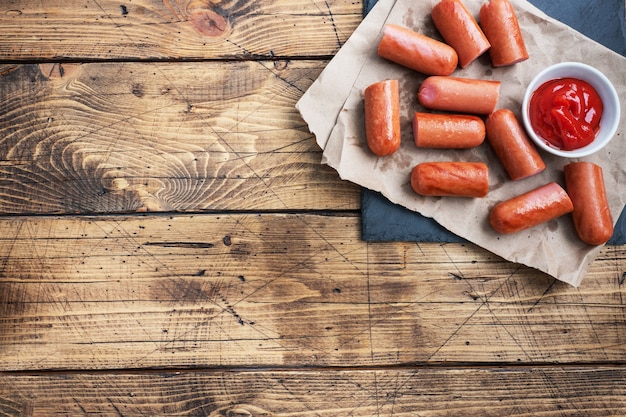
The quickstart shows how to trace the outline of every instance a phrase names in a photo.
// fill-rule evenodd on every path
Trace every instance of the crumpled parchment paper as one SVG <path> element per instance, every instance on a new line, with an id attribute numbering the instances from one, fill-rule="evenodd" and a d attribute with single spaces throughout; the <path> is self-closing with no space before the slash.
<path id="1" fill-rule="evenodd" d="M 431 9 L 439 0 L 380 0 L 296 105 L 323 151 L 322 162 L 336 169 L 341 178 L 379 192 L 391 201 L 430 217 L 454 233 L 508 260 L 535 268 L 577 287 L 602 246 L 588 246 L 577 238 L 570 214 L 511 236 L 494 232 L 488 222 L 488 213 L 493 205 L 552 181 L 564 184 L 562 167 L 573 160 L 542 154 L 548 167 L 542 174 L 518 181 L 511 181 L 487 142 L 471 150 L 418 149 L 414 144 L 411 123 L 414 112 L 424 110 L 417 101 L 417 89 L 426 76 L 378 57 L 376 49 L 385 23 L 396 23 L 441 40 L 431 20 Z M 626 59 L 547 15 L 525 0 L 510 0 L 515 9 L 530 56 L 528 60 L 513 66 L 498 68 L 492 66 L 487 53 L 464 69 L 458 68 L 451 76 L 498 80 L 503 83 L 498 108 L 509 108 L 516 113 L 521 123 L 521 104 L 526 86 L 539 71 L 552 64 L 567 61 L 583 62 L 595 66 L 610 79 L 621 97 L 626 97 Z M 446 160 L 478 161 L 487 162 L 490 172 L 490 191 L 487 197 L 479 199 L 419 196 L 412 191 L 409 180 L 412 168 L 419 162 Z M 394 155 L 380 158 L 374 156 L 367 147 L 365 139 L 363 111 L 363 91 L 371 83 L 390 78 L 399 79 L 403 131 L 401 148 Z M 626 151 L 626 106 L 622 105 L 621 123 L 615 138 L 604 150 L 592 156 L 581 159 L 602 165 L 612 215 L 616 222 L 626 201 L 624 156 Z M 465 0 L 464 4 L 477 19 L 480 8 L 486 0 Z"/>

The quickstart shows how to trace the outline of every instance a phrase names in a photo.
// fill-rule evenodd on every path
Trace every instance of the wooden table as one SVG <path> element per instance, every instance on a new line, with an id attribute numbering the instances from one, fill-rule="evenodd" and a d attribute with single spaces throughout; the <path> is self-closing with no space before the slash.
<path id="1" fill-rule="evenodd" d="M 626 415 L 626 247 L 606 246 L 578 289 L 528 268 L 505 261 L 471 244 L 411 243 L 368 243 L 360 240 L 360 190 L 320 163 L 321 153 L 294 105 L 361 21 L 362 2 L 349 0 L 178 1 L 170 0 L 6 1 L 0 2 L 0 304 L 0 416 L 95 415 L 128 416 L 448 416 Z"/>

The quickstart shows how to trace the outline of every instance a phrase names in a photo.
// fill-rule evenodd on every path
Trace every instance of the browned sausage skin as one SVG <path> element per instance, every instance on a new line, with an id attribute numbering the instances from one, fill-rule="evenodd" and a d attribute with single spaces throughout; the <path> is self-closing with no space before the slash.
<path id="1" fill-rule="evenodd" d="M 488 192 L 488 168 L 486 164 L 478 162 L 458 162 L 424 162 L 417 165 L 413 168 L 410 180 L 413 191 L 424 196 L 457 197 L 484 197 Z"/>
<path id="2" fill-rule="evenodd" d="M 458 77 L 430 76 L 421 83 L 418 92 L 418 100 L 421 105 L 428 109 L 462 113 L 478 114 L 485 115 L 494 111 L 497 105 L 500 94 L 501 82 L 493 80 L 486 80 Z"/>
<path id="3" fill-rule="evenodd" d="M 574 209 L 572 216 L 576 231 L 581 240 L 590 245 L 600 245 L 605 243 L 612 237 L 614 229 L 612 217 L 608 203 L 604 181 L 603 172 L 600 166 L 590 162 L 573 162 L 564 166 L 566 189 L 573 203 Z"/>
<path id="4" fill-rule="evenodd" d="M 492 64 L 497 67 L 512 65 L 527 60 L 529 56 L 518 21 L 513 7 L 508 0 L 490 0 L 481 7 L 480 12 L 480 24 L 485 34 L 491 45 L 489 52 Z"/>
<path id="5" fill-rule="evenodd" d="M 483 120 L 477 116 L 456 114 L 438 114 L 432 113 L 416 112 L 413 121 L 413 128 L 414 140 L 417 147 L 424 148 L 462 149 L 475 147 L 483 143 L 486 134 Z"/>
<path id="6" fill-rule="evenodd" d="M 386 24 L 383 28 L 383 34 L 378 46 L 378 56 L 427 75 L 440 75 L 444 76 L 449 75 L 455 70 L 458 64 L 458 56 L 455 50 L 450 46 L 437 40 L 398 25 L 392 24 Z"/>
<path id="7" fill-rule="evenodd" d="M 464 68 L 489 49 L 490 45 L 489 41 L 477 23 L 462 1 L 458 0 L 442 0 L 432 8 L 432 19 L 435 25 L 447 44 L 453 47 L 458 55 L 460 67 Z"/>
<path id="8" fill-rule="evenodd" d="M 366 88 L 364 94 L 364 110 L 366 137 L 368 146 L 373 153 L 378 156 L 382 156 L 391 155 L 399 149 L 401 142 L 400 109 L 399 92 L 399 85 L 397 80 L 385 80 L 372 84 Z"/>
<path id="9" fill-rule="evenodd" d="M 515 115 L 510 109 L 501 109 L 490 114 L 486 121 L 486 134 L 488 140 L 505 169 L 512 180 L 519 180 L 539 173 L 545 170 L 546 166 L 541 156 L 528 137 L 524 129 Z"/>
<path id="10" fill-rule="evenodd" d="M 495 231 L 504 234 L 515 233 L 535 226 L 569 213 L 573 211 L 573 205 L 571 200 L 563 188 L 555 182 L 552 182 L 535 189 L 497 204 L 491 210 L 489 216 L 489 222 Z"/>

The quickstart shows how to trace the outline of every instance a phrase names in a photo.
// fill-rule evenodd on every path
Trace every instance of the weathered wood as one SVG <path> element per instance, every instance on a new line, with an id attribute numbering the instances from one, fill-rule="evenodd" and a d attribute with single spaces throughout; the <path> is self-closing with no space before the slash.
<path id="1" fill-rule="evenodd" d="M 600 367 L 596 368 L 547 366 L 537 367 L 388 369 L 366 370 L 336 370 L 229 372 L 124 373 L 25 375 L 0 375 L 0 414 L 7 416 L 95 415 L 104 416 L 205 416 L 215 417 L 344 416 L 500 416 L 530 417 L 572 415 L 617 416 L 626 414 L 626 371 L 622 368 Z"/>
<path id="2" fill-rule="evenodd" d="M 200 59 L 265 58 L 303 56 L 329 56 L 337 52 L 361 21 L 362 3 L 346 0 L 307 1 L 285 0 L 250 1 L 244 0 L 141 0 L 123 1 L 105 0 L 81 2 L 20 0 L 0 2 L 0 56 L 6 60 L 57 60 L 61 59 L 82 60 L 105 59 L 109 60 Z"/>
<path id="3" fill-rule="evenodd" d="M 473 245 L 425 243 L 368 243 L 360 240 L 359 189 L 320 163 L 321 151 L 293 106 L 361 21 L 362 1 L 143 0 L 69 2 L 24 0 L 0 2 L 0 213 L 19 215 L 0 217 L 0 415 L 39 416 L 59 415 L 312 416 L 398 415 L 403 416 L 480 416 L 625 415 L 626 289 L 626 247 L 613 246 L 603 249 L 580 288 L 573 288 L 534 270 L 505 261 Z"/>
<path id="4" fill-rule="evenodd" d="M 328 366 L 355 367 L 447 363 L 602 363 L 623 361 L 626 331 L 623 278 L 626 267 L 625 247 L 606 247 L 578 290 L 530 269 L 504 261 L 472 245 L 446 244 L 364 243 L 359 238 L 359 217 L 301 215 L 223 214 L 225 215 L 31 218 L 2 219 L 0 299 L 0 370 L 183 368 L 261 366 Z"/>
<path id="5" fill-rule="evenodd" d="M 321 164 L 321 151 L 295 107 L 295 103 L 323 69 L 324 62 L 302 61 L 287 62 L 250 61 L 222 63 L 118 63 L 5 65 L 0 77 L 0 213 L 102 213 L 140 211 L 355 209 L 359 207 L 359 187 L 339 180 L 335 171 Z"/>

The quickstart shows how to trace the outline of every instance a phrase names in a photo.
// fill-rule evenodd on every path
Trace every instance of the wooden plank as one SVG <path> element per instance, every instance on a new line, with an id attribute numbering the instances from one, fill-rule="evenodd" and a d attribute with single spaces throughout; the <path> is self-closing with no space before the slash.
<path id="1" fill-rule="evenodd" d="M 291 0 L 239 1 L 200 0 L 194 1 L 172 0 L 143 0 L 125 1 L 103 0 L 78 2 L 21 0 L 0 3 L 0 55 L 6 60 L 86 60 L 101 59 L 114 60 L 271 58 L 275 57 L 314 56 L 329 56 L 335 54 L 362 20 L 362 3 L 348 0 L 303 1 Z"/>
<path id="2" fill-rule="evenodd" d="M 64 217 L 22 217 L 2 219 L 0 245 L 0 370 L 119 369 L 269 366 L 323 366 L 356 367 L 449 363 L 606 363 L 623 361 L 626 338 L 626 309 L 623 301 L 626 264 L 625 247 L 606 247 L 580 288 L 573 288 L 528 268 L 506 262 L 472 245 L 451 244 L 367 243 L 359 239 L 359 217 L 298 214 L 229 214 L 219 215 Z"/>
<path id="3" fill-rule="evenodd" d="M 220 63 L 117 63 L 5 65 L 0 72 L 0 196 L 0 213 L 101 213 L 147 211 L 359 209 L 359 187 L 340 181 L 335 171 L 321 164 L 321 151 L 295 107 L 297 100 L 324 68 L 325 62 L 305 61 L 249 61 Z"/>
<path id="4" fill-rule="evenodd" d="M 596 368 L 547 366 L 542 367 L 377 369 L 373 370 L 243 371 L 208 372 L 99 373 L 24 375 L 0 375 L 0 412 L 7 416 L 80 415 L 119 416 L 238 416 L 260 417 L 267 416 L 433 416 L 533 416 L 574 415 L 617 416 L 626 414 L 626 372 L 623 368 L 600 367 Z"/>

